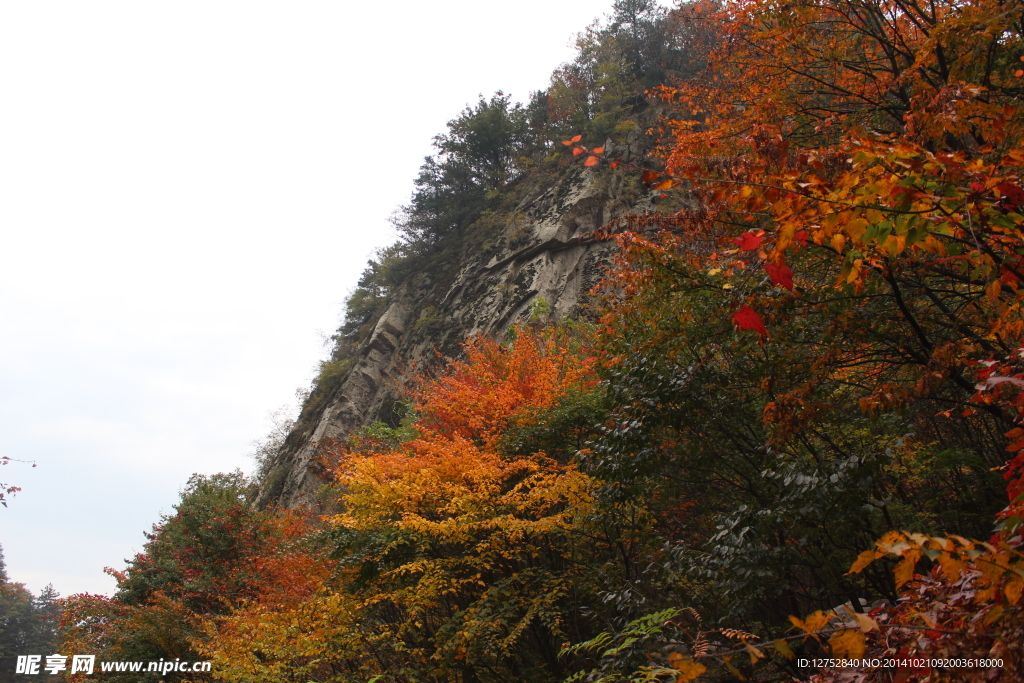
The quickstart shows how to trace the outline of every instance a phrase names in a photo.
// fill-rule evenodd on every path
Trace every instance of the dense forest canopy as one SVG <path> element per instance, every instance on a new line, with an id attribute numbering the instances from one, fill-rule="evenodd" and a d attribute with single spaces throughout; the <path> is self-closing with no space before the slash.
<path id="1" fill-rule="evenodd" d="M 549 88 L 520 104 L 500 92 L 467 108 L 440 135 L 396 221 L 401 239 L 369 262 L 299 421 L 310 420 L 351 367 L 396 287 L 413 273 L 445 271 L 468 249 L 482 249 L 530 188 L 581 171 L 634 183 L 661 208 L 615 219 L 594 237 L 617 241 L 620 255 L 599 289 L 600 305 L 578 320 L 550 321 L 538 301 L 533 319 L 498 339 L 468 338 L 457 357 L 421 376 L 397 419 L 364 427 L 322 454 L 332 476 L 315 512 L 253 506 L 253 484 L 238 473 L 192 478 L 176 510 L 153 527 L 144 550 L 120 572 L 114 597 L 75 595 L 62 601 L 61 652 L 95 652 L 100 659 L 212 659 L 211 673 L 171 674 L 165 680 L 528 683 L 727 680 L 907 681 L 1020 680 L 1023 654 L 1021 520 L 1024 515 L 1024 155 L 1020 99 L 1024 73 L 1024 4 L 1017 0 L 737 0 L 685 3 L 669 12 L 646 0 L 618 0 L 607 20 L 580 34 L 577 58 L 555 70 Z M 649 132 L 649 159 L 617 158 L 616 142 Z M 864 665 L 862 657 L 917 663 Z M 15 586 L 5 600 L 28 604 Z"/>

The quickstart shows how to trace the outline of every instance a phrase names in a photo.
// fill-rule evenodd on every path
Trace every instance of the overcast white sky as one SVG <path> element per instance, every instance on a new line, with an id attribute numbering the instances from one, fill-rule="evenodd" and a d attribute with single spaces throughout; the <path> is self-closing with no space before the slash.
<path id="1" fill-rule="evenodd" d="M 269 431 L 268 412 L 293 402 L 296 388 L 307 387 L 349 293 L 375 247 L 392 241 L 388 217 L 411 194 L 412 180 L 435 135 L 468 104 L 500 88 L 520 100 L 546 85 L 551 70 L 572 56 L 573 35 L 610 9 L 612 0 L 520 0 L 510 3 L 452 0 L 388 2 L 174 0 L 0 2 L 0 453 L 39 465 L 13 463 L 0 469 L 0 481 L 24 487 L 0 512 L 0 535 L 10 576 L 36 592 L 51 581 L 60 593 L 109 593 L 115 586 L 102 567 L 118 567 L 142 547 L 142 533 L 171 508 L 189 474 L 251 468 L 252 441 Z"/>

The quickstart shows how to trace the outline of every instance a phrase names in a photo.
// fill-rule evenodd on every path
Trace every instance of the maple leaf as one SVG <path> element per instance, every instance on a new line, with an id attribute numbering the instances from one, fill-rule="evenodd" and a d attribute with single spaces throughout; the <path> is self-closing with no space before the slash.
<path id="1" fill-rule="evenodd" d="M 1012 183 L 1004 181 L 997 184 L 996 188 L 1003 197 L 1006 203 L 1015 208 L 1024 205 L 1024 190 Z"/>
<path id="2" fill-rule="evenodd" d="M 864 655 L 866 642 L 864 634 L 858 630 L 851 629 L 838 632 L 831 637 L 828 642 L 831 647 L 833 656 L 840 658 L 851 659 L 859 659 Z"/>
<path id="3" fill-rule="evenodd" d="M 792 270 L 784 264 L 779 266 L 769 263 L 765 265 L 765 269 L 773 283 L 790 290 L 794 288 Z"/>
<path id="4" fill-rule="evenodd" d="M 752 308 L 747 305 L 743 305 L 732 317 L 740 329 L 757 331 L 762 336 L 767 335 L 767 331 L 760 317 Z"/>
<path id="5" fill-rule="evenodd" d="M 756 235 L 751 232 L 745 232 L 739 237 L 732 240 L 741 250 L 750 251 L 757 249 L 763 241 L 764 239 L 763 235 Z"/>

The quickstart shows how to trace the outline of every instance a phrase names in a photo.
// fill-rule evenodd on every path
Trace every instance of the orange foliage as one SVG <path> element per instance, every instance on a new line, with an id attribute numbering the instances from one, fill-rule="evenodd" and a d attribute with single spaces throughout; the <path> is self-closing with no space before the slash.
<path id="1" fill-rule="evenodd" d="M 403 516 L 402 525 L 410 528 L 445 520 L 457 525 L 493 515 L 496 507 L 510 506 L 504 520 L 510 524 L 528 507 L 537 515 L 560 503 L 566 491 L 554 483 L 563 479 L 580 483 L 571 465 L 555 462 L 542 453 L 510 458 L 500 452 L 499 443 L 508 430 L 553 405 L 569 392 L 585 389 L 596 381 L 591 375 L 593 359 L 573 349 L 574 341 L 564 332 L 541 333 L 521 327 L 511 345 L 505 347 L 490 339 L 478 338 L 466 343 L 466 359 L 454 362 L 442 377 L 423 383 L 415 393 L 415 407 L 420 416 L 414 425 L 418 436 L 393 451 L 352 456 L 340 465 L 338 480 L 349 492 L 345 499 L 348 512 L 335 518 L 336 523 L 354 526 L 372 525 L 397 513 Z"/>
<path id="2" fill-rule="evenodd" d="M 569 391 L 594 385 L 595 379 L 590 376 L 593 360 L 571 349 L 574 343 L 565 332 L 540 333 L 528 328 L 519 328 L 513 343 L 507 347 L 482 337 L 469 341 L 465 348 L 466 360 L 454 362 L 442 378 L 423 384 L 415 394 L 417 411 L 421 416 L 416 426 L 426 439 L 445 436 L 458 437 L 487 448 L 494 448 L 503 432 L 530 413 L 548 408 Z"/>
<path id="3" fill-rule="evenodd" d="M 466 360 L 453 363 L 442 377 L 424 383 L 415 394 L 419 419 L 413 424 L 418 436 L 387 452 L 350 453 L 339 464 L 337 481 L 342 485 L 344 512 L 331 518 L 331 524 L 344 532 L 392 539 L 382 552 L 352 548 L 375 571 L 352 629 L 375 638 L 378 656 L 397 665 L 420 657 L 437 661 L 442 668 L 474 656 L 529 657 L 521 643 L 537 625 L 558 634 L 565 619 L 561 602 L 576 583 L 574 564 L 565 562 L 576 550 L 570 534 L 590 506 L 592 482 L 570 463 L 559 462 L 542 452 L 510 454 L 502 439 L 573 392 L 586 390 L 593 382 L 592 361 L 565 330 L 541 332 L 521 327 L 508 347 L 481 337 L 466 343 Z M 545 593 L 533 594 L 543 584 Z"/>
<path id="4" fill-rule="evenodd" d="M 338 564 L 319 562 L 299 551 L 268 557 L 261 570 L 267 579 L 258 596 L 236 607 L 230 615 L 205 620 L 199 648 L 226 680 L 249 683 L 317 680 L 362 681 L 418 667 L 431 671 L 429 680 L 451 680 L 450 667 L 466 667 L 473 656 L 488 660 L 513 655 L 534 626 L 557 631 L 563 618 L 561 601 L 575 581 L 562 564 L 574 548 L 567 535 L 590 501 L 590 480 L 569 464 L 551 459 L 544 453 L 508 454 L 502 439 L 525 421 L 592 383 L 591 362 L 568 332 L 518 329 L 507 347 L 482 337 L 467 343 L 465 360 L 455 362 L 438 378 L 424 382 L 415 393 L 415 437 L 392 448 L 372 440 L 365 449 L 357 437 L 336 464 L 340 513 L 326 519 L 340 545 L 334 549 Z M 539 577 L 545 593 L 534 595 Z"/>
<path id="5" fill-rule="evenodd" d="M 990 543 L 891 531 L 853 567 L 855 572 L 884 555 L 900 558 L 894 574 L 902 603 L 873 613 L 875 621 L 835 625 L 835 614 L 821 612 L 813 628 L 798 618 L 793 622 L 815 640 L 830 625 L 833 656 L 1002 658 L 1004 669 L 989 666 L 965 670 L 926 666 L 898 671 L 823 672 L 827 680 L 1019 680 L 1021 666 L 1024 502 L 1024 210 L 1024 130 L 1021 0 L 795 0 L 734 0 L 713 7 L 724 34 L 702 78 L 660 90 L 661 99 L 677 109 L 663 153 L 666 173 L 645 172 L 642 181 L 653 191 L 679 190 L 682 209 L 671 215 L 631 217 L 618 223 L 633 230 L 619 236 L 635 272 L 621 272 L 616 283 L 627 296 L 646 291 L 664 269 L 692 287 L 727 293 L 735 325 L 769 340 L 796 318 L 785 311 L 814 311 L 814 301 L 849 301 L 847 310 L 821 326 L 829 345 L 807 361 L 811 378 L 801 386 L 778 387 L 774 376 L 764 383 L 776 391 L 763 416 L 784 437 L 811 421 L 819 408 L 807 400 L 825 378 L 858 387 L 860 409 L 874 417 L 938 395 L 966 416 L 983 413 L 997 429 L 1007 430 L 1011 460 L 1004 468 L 1010 502 Z M 892 302 L 884 312 L 863 303 L 871 300 Z"/>

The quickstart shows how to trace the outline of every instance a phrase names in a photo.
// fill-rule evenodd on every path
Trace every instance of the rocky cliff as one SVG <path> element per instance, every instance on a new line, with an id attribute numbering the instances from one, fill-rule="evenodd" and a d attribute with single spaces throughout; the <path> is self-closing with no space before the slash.
<path id="1" fill-rule="evenodd" d="M 547 313 L 555 318 L 585 316 L 592 293 L 612 257 L 614 243 L 592 239 L 594 230 L 627 211 L 643 210 L 648 200 L 627 184 L 626 175 L 597 167 L 589 170 L 578 165 L 564 172 L 554 183 L 535 183 L 508 218 L 495 227 L 484 245 L 463 249 L 457 263 L 448 263 L 446 268 L 413 273 L 389 294 L 387 304 L 346 369 L 344 378 L 319 402 L 307 402 L 300 420 L 266 471 L 259 496 L 260 504 L 277 503 L 287 507 L 313 504 L 316 491 L 325 483 L 317 455 L 322 445 L 338 439 L 364 424 L 393 420 L 394 409 L 410 379 L 410 369 L 432 363 L 440 356 L 455 356 L 468 335 L 502 335 L 512 324 L 529 319 L 540 298 Z M 608 150 L 625 159 L 641 157 L 640 142 Z"/>

